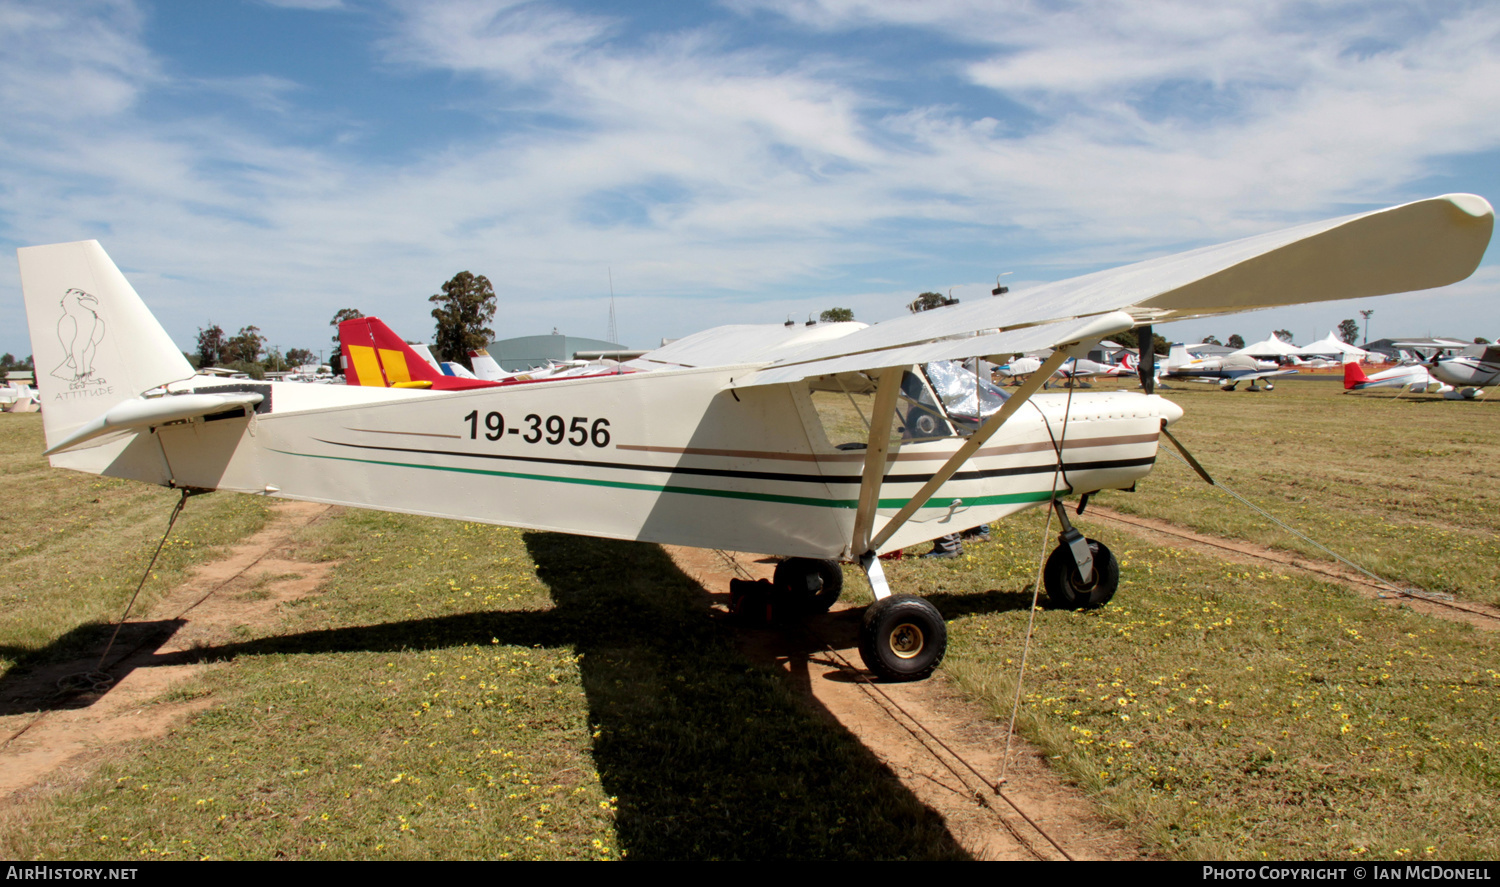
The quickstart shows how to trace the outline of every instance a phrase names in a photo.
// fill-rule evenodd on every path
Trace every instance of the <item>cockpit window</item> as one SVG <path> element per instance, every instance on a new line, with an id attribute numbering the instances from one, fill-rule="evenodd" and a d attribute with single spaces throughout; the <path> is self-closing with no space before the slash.
<path id="1" fill-rule="evenodd" d="M 982 421 L 997 411 L 1009 396 L 989 381 L 993 366 L 981 362 L 977 379 L 973 362 L 941 361 L 903 372 L 892 434 L 907 443 L 970 435 Z M 876 383 L 861 373 L 813 378 L 809 383 L 811 399 L 828 442 L 838 449 L 865 449 Z"/>
<path id="2" fill-rule="evenodd" d="M 983 420 L 999 410 L 1009 396 L 991 382 L 992 367 L 984 361 L 966 363 L 957 361 L 933 361 L 923 367 L 933 390 L 941 401 L 947 415 L 964 435 L 972 433 Z"/>
<path id="3" fill-rule="evenodd" d="M 953 436 L 954 432 L 933 392 L 921 376 L 907 370 L 903 375 L 897 412 L 903 427 L 902 438 L 906 441 L 923 441 Z"/>

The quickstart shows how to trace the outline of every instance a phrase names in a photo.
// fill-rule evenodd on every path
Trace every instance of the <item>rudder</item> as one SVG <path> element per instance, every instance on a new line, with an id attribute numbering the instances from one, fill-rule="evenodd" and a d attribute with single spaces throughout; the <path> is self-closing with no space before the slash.
<path id="1" fill-rule="evenodd" d="M 49 448 L 117 404 L 155 388 L 194 376 L 193 368 L 96 240 L 17 249 L 45 434 Z"/>

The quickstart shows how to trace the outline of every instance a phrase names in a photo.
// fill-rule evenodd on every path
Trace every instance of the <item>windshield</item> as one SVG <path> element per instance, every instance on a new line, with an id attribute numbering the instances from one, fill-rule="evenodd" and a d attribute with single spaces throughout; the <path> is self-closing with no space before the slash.
<path id="1" fill-rule="evenodd" d="M 993 366 L 987 362 L 974 360 L 964 361 L 932 361 L 925 365 L 926 375 L 949 417 L 959 426 L 961 433 L 970 433 L 977 428 L 981 420 L 995 413 L 1009 396 L 992 383 Z"/>

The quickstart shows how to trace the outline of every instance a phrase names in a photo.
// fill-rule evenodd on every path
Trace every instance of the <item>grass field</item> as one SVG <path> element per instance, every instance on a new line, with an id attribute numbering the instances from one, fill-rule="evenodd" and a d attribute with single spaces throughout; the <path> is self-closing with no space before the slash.
<path id="1" fill-rule="evenodd" d="M 695 588 L 656 548 L 352 511 L 310 529 L 317 556 L 342 561 L 316 599 L 289 607 L 282 621 L 203 655 L 221 663 L 182 693 L 213 699 L 214 706 L 171 737 L 122 757 L 80 786 L 34 804 L 0 840 L 0 855 L 18 858 L 895 858 L 960 858 L 944 828 L 844 732 L 795 705 L 774 677 L 743 662 Z M 1040 612 L 1023 694 L 1021 729 L 1151 851 L 1177 858 L 1496 858 L 1500 767 L 1494 745 L 1500 714 L 1493 636 L 1363 600 L 1335 586 L 1146 544 L 1085 519 L 1080 524 L 1122 556 L 1122 589 L 1110 607 L 1092 613 Z M 1178 435 L 1216 475 L 1329 544 L 1419 587 L 1494 601 L 1494 428 L 1497 404 L 1408 402 L 1340 395 L 1331 383 L 1291 381 L 1259 396 L 1196 388 L 1170 394 L 1188 409 Z M 115 615 L 117 585 L 134 586 L 124 565 L 146 558 L 173 494 L 41 469 L 38 430 L 5 424 L 8 464 L 32 485 L 2 529 L 12 548 L 29 553 L 37 585 L 3 616 L 5 655 L 22 665 L 98 635 L 90 626 Z M 894 588 L 928 594 L 951 621 L 947 671 L 984 710 L 1008 718 L 1045 512 L 1033 511 L 999 525 L 995 541 L 954 562 L 896 561 L 887 570 Z M 1104 496 L 1112 506 L 1276 545 L 1284 542 L 1166 457 L 1136 493 Z M 219 533 L 173 550 L 179 565 L 263 520 L 257 500 L 211 495 L 189 505 Z M 46 515 L 66 496 L 83 508 L 53 549 Z M 51 575 L 88 541 L 118 538 L 70 576 Z M 66 593 L 74 603 L 48 610 L 45 598 Z"/>
<path id="2" fill-rule="evenodd" d="M 1270 512 L 1340 554 L 1386 578 L 1426 590 L 1500 604 L 1500 485 L 1494 481 L 1500 461 L 1500 400 L 1453 402 L 1435 396 L 1409 395 L 1399 398 L 1385 390 L 1345 395 L 1336 377 L 1284 378 L 1272 393 L 1222 392 L 1216 386 L 1182 383 L 1163 393 L 1186 410 L 1173 432 L 1214 476 Z M 1168 454 L 1165 442 L 1155 470 L 1135 493 L 1105 492 L 1096 501 L 1122 511 L 1158 517 L 1204 531 L 1324 556 L 1204 483 L 1185 464 Z"/>
<path id="3" fill-rule="evenodd" d="M 921 805 L 848 732 L 798 705 L 774 675 L 749 665 L 733 650 L 729 628 L 710 618 L 701 588 L 681 574 L 658 547 L 364 512 L 348 512 L 304 530 L 316 558 L 342 561 L 316 597 L 289 606 L 278 624 L 250 626 L 243 639 L 199 651 L 204 661 L 224 663 L 162 700 L 211 699 L 213 707 L 164 741 L 148 743 L 103 768 L 81 786 L 32 804 L 0 836 L 0 857 L 54 859 L 222 858 L 821 859 L 963 858 L 938 817 Z M 81 482 L 70 473 L 38 471 L 37 496 L 19 504 L 13 539 L 30 546 L 47 537 L 44 500 Z M 100 640 L 95 625 L 115 614 L 108 606 L 97 616 L 75 607 L 71 624 L 59 616 L 51 633 Z M 132 486 L 122 489 L 146 496 L 135 522 L 164 524 L 171 495 Z M 191 502 L 204 518 L 220 514 L 202 507 L 258 510 L 257 500 L 218 494 Z M 113 545 L 117 571 L 156 542 L 148 535 Z M 39 430 L 19 436 L 17 462 L 39 463 Z M 21 666 L 61 652 L 38 643 L 16 647 Z M 220 520 L 225 533 L 254 525 Z M 124 534 L 108 523 L 95 534 Z M 60 579 L 38 597 L 67 587 Z"/>
<path id="4" fill-rule="evenodd" d="M 1500 764 L 1494 739 L 1500 723 L 1500 676 L 1493 656 L 1495 635 L 1373 603 L 1335 586 L 1146 544 L 1081 519 L 1086 534 L 1107 539 L 1122 560 L 1122 585 L 1113 603 L 1097 612 L 1039 611 L 1029 659 L 1019 728 L 1150 849 L 1172 858 L 1383 858 L 1490 859 L 1500 852 L 1500 817 L 1492 800 L 1500 789 Z M 963 561 L 893 563 L 886 573 L 893 586 L 927 595 L 949 619 L 950 647 L 944 669 L 997 719 L 1008 720 L 1014 696 L 1044 514 L 998 526 L 993 543 L 970 546 Z"/>
<path id="5" fill-rule="evenodd" d="M 101 640 L 93 626 L 114 621 L 125 608 L 165 528 L 178 494 L 164 488 L 52 469 L 40 455 L 43 448 L 40 413 L 0 414 L 0 483 L 4 483 L 6 508 L 0 514 L 0 614 L 0 677 L 22 656 L 69 657 Z M 215 496 L 195 499 L 184 513 L 156 565 L 137 605 L 144 610 L 184 575 L 190 565 L 218 555 L 220 547 L 258 529 L 267 517 L 263 502 L 249 497 Z"/>

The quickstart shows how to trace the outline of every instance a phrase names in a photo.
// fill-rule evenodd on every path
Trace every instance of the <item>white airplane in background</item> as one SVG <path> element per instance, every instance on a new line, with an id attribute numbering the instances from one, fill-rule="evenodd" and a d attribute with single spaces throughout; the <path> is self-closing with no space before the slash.
<path id="1" fill-rule="evenodd" d="M 1423 364 L 1400 366 L 1379 372 L 1368 377 L 1357 362 L 1350 361 L 1344 364 L 1344 387 L 1347 392 L 1381 388 L 1397 388 L 1415 393 L 1446 393 L 1455 390 L 1451 387 L 1435 379 Z"/>
<path id="2" fill-rule="evenodd" d="M 1480 343 L 1466 347 L 1462 354 L 1447 358 L 1435 358 L 1429 368 L 1433 376 L 1462 390 L 1472 390 L 1482 385 L 1500 385 L 1500 346 Z M 1482 392 L 1464 395 L 1470 397 L 1481 396 Z"/>
<path id="3" fill-rule="evenodd" d="M 1281 369 L 1274 362 L 1262 361 L 1245 354 L 1231 354 L 1202 358 L 1192 358 L 1183 342 L 1172 345 L 1167 361 L 1158 365 L 1158 379 L 1193 381 L 1218 384 L 1223 391 L 1234 391 L 1240 382 L 1248 382 L 1247 391 L 1260 391 L 1258 381 L 1297 373 L 1296 369 Z M 1274 390 L 1274 385 L 1267 380 L 1264 390 Z"/>
<path id="4" fill-rule="evenodd" d="M 1052 379 L 1061 379 L 1070 385 L 1077 383 L 1082 386 L 1088 385 L 1084 380 L 1101 377 L 1110 377 L 1131 375 L 1135 370 L 1123 364 L 1117 365 L 1101 363 L 1084 358 L 1070 358 L 1057 367 L 1043 387 L 1050 387 Z M 1034 357 L 1017 358 L 997 367 L 996 372 L 1001 375 L 1018 379 L 1028 378 L 1039 370 L 1043 363 L 1043 359 Z"/>
<path id="5" fill-rule="evenodd" d="M 0 388 L 0 409 L 6 412 L 36 412 L 38 395 L 37 391 L 24 383 L 15 383 Z"/>
<path id="6" fill-rule="evenodd" d="M 1476 269 L 1492 236 L 1494 209 L 1479 196 L 1457 194 L 1311 224 L 1041 286 L 1012 297 L 951 306 L 878 324 L 721 327 L 688 337 L 630 362 L 638 372 L 451 390 L 292 383 L 230 383 L 198 376 L 97 242 L 22 248 L 18 255 L 36 366 L 58 368 L 40 375 L 47 454 L 53 466 L 193 490 L 223 490 L 587 535 L 782 555 L 775 585 L 810 610 L 825 609 L 837 597 L 840 559 L 861 565 L 876 599 L 864 615 L 859 644 L 866 666 L 886 680 L 929 675 L 946 650 L 946 624 L 934 605 L 916 596 L 891 593 L 877 556 L 1043 504 L 1057 511 L 1063 530 L 1044 572 L 1048 597 L 1062 607 L 1100 606 L 1116 592 L 1120 566 L 1107 547 L 1078 533 L 1067 519 L 1062 498 L 1131 487 L 1152 469 L 1161 430 L 1183 412 L 1165 398 L 1131 392 L 1036 393 L 1065 359 L 1087 353 L 1100 339 L 1154 323 L 1284 305 L 1419 290 L 1460 281 Z M 955 397 L 956 371 L 936 394 L 931 375 L 963 360 L 1051 350 L 1033 377 L 1002 401 Z M 850 447 L 831 439 L 812 400 L 813 391 L 872 390 L 864 440 Z M 69 311 L 70 298 L 84 301 L 95 323 L 86 329 Z"/>

